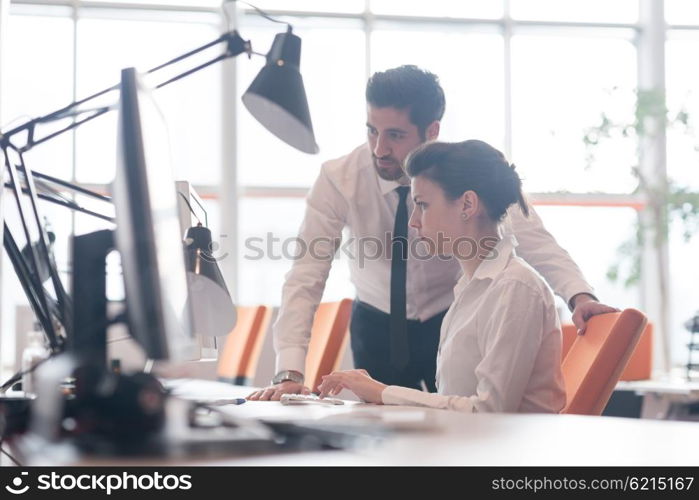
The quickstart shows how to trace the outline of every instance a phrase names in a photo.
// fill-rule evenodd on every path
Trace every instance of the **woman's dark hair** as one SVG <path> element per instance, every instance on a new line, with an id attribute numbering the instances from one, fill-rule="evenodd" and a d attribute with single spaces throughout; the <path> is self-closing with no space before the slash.
<path id="1" fill-rule="evenodd" d="M 489 217 L 495 221 L 501 221 L 510 205 L 518 203 L 526 216 L 530 213 L 521 188 L 521 180 L 514 167 L 508 163 L 502 153 L 485 142 L 478 140 L 468 140 L 458 143 L 433 142 L 424 144 L 410 154 L 405 163 L 405 169 L 410 177 L 422 176 L 439 185 L 451 201 L 462 196 L 464 192 L 471 190 L 475 192 L 485 206 Z"/>
<path id="2" fill-rule="evenodd" d="M 419 68 L 413 65 L 405 65 L 380 72 L 374 73 L 367 82 L 366 91 L 366 102 L 372 106 L 380 108 L 391 107 L 402 110 L 409 110 L 410 120 L 418 129 L 424 141 L 426 129 L 432 122 L 441 120 L 445 110 L 445 96 L 437 76 L 430 72 Z"/>

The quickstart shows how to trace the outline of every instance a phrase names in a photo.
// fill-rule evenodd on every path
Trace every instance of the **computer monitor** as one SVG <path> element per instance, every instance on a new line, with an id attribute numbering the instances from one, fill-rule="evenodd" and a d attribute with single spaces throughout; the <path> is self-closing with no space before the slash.
<path id="1" fill-rule="evenodd" d="M 164 119 L 150 93 L 133 68 L 122 69 L 119 110 L 117 167 L 113 190 L 116 215 L 115 245 L 121 256 L 129 327 L 131 335 L 141 344 L 149 358 L 175 361 L 193 359 L 198 353 L 198 347 L 193 336 L 188 300 L 188 290 L 169 140 Z"/>

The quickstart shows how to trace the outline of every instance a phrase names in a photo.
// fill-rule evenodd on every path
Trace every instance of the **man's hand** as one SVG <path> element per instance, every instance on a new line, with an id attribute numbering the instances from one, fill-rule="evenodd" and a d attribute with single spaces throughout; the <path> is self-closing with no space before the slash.
<path id="1" fill-rule="evenodd" d="M 586 322 L 593 316 L 606 313 L 615 312 L 619 312 L 619 309 L 602 304 L 598 302 L 589 295 L 582 293 L 573 298 L 575 306 L 572 317 L 572 320 L 578 330 L 578 335 L 583 335 L 587 326 Z"/>
<path id="2" fill-rule="evenodd" d="M 269 401 L 267 400 L 279 401 L 282 395 L 287 393 L 296 394 L 310 394 L 311 390 L 302 384 L 288 380 L 278 384 L 272 385 L 266 388 L 254 392 L 248 395 L 246 399 L 250 400 Z"/>
<path id="3" fill-rule="evenodd" d="M 366 370 L 360 369 L 334 372 L 328 375 L 322 377 L 323 381 L 319 386 L 321 398 L 327 396 L 335 396 L 343 389 L 348 389 L 358 396 L 362 400 L 369 403 L 373 403 L 382 404 L 382 392 L 388 386 L 371 378 Z"/>

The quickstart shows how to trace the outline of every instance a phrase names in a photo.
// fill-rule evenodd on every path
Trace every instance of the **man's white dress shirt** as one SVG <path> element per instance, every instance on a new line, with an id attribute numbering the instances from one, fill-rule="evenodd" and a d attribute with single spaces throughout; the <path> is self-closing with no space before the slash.
<path id="1" fill-rule="evenodd" d="M 463 275 L 454 289 L 455 298 L 442 323 L 436 373 L 437 394 L 396 386 L 388 386 L 382 393 L 383 404 L 419 405 L 468 412 L 516 412 L 557 413 L 565 406 L 566 398 L 561 369 L 561 332 L 552 292 L 540 276 L 514 252 L 515 238 L 510 236 L 502 239 L 495 247 L 492 258 L 483 260 L 471 279 Z"/>
<path id="2" fill-rule="evenodd" d="M 321 299 L 329 271 L 345 227 L 349 229 L 350 274 L 358 299 L 386 313 L 390 312 L 390 235 L 393 229 L 398 201 L 397 182 L 383 180 L 376 174 L 368 144 L 363 144 L 347 155 L 323 164 L 318 177 L 307 197 L 306 213 L 299 232 L 299 238 L 305 248 L 286 276 L 279 315 L 273 329 L 277 371 L 288 370 L 305 371 L 305 360 L 314 313 Z M 530 216 L 526 218 L 515 205 L 509 211 L 503 223 L 504 234 L 515 234 L 519 243 L 518 254 L 536 269 L 567 303 L 577 293 L 593 292 L 575 263 L 546 230 L 536 212 L 530 206 Z M 407 317 L 424 321 L 449 307 L 453 300 L 453 288 L 462 273 L 460 267 L 454 259 L 414 257 L 421 254 L 410 251 L 407 264 Z M 417 230 L 409 228 L 408 239 L 410 248 L 417 248 Z M 413 201 L 408 197 L 408 210 L 412 213 Z"/>

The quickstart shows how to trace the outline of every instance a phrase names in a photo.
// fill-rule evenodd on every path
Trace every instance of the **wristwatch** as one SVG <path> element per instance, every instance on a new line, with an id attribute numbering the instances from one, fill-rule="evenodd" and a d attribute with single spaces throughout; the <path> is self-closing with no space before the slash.
<path id="1" fill-rule="evenodd" d="M 285 381 L 292 381 L 299 384 L 303 384 L 304 380 L 303 374 L 293 370 L 285 370 L 276 374 L 272 380 L 271 384 L 274 385 L 279 384 Z"/>

